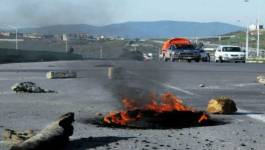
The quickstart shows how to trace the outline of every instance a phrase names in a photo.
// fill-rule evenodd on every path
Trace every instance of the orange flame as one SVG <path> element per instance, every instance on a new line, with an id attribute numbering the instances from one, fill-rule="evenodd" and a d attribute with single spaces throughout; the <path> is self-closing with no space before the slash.
<path id="1" fill-rule="evenodd" d="M 138 120 L 142 118 L 142 114 L 140 113 L 139 112 L 136 116 L 131 115 L 130 116 L 128 111 L 138 110 L 151 111 L 155 112 L 156 113 L 160 113 L 174 111 L 188 111 L 195 112 L 195 110 L 191 108 L 184 105 L 181 99 L 177 97 L 171 93 L 168 92 L 163 94 L 159 97 L 159 103 L 156 96 L 152 95 L 151 95 L 150 99 L 151 98 L 150 102 L 142 106 L 141 106 L 136 102 L 132 100 L 128 99 L 123 99 L 122 101 L 124 109 L 123 111 L 117 112 L 111 112 L 107 114 L 104 118 L 104 123 L 110 124 L 114 124 L 124 126 L 131 122 Z M 201 123 L 209 119 L 209 115 L 204 114 L 199 118 L 198 123 Z"/>

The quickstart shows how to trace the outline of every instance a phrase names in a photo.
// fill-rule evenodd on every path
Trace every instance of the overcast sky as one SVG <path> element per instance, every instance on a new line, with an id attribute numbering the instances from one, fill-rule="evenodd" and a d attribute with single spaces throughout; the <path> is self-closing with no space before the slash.
<path id="1" fill-rule="evenodd" d="M 262 23 L 265 24 L 265 0 L 0 0 L 0 24 L 6 24 L 24 27 L 42 26 L 60 24 L 81 24 L 102 25 L 130 21 L 151 21 L 164 20 L 185 21 L 206 22 L 219 21 L 244 26 L 251 23 L 255 23 L 259 15 Z"/>

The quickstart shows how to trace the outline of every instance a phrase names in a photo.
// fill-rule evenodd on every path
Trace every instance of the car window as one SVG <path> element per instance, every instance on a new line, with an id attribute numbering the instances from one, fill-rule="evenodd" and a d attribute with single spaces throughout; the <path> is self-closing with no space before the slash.
<path id="1" fill-rule="evenodd" d="M 225 52 L 241 52 L 241 49 L 238 47 L 223 47 L 222 51 L 223 50 Z"/>

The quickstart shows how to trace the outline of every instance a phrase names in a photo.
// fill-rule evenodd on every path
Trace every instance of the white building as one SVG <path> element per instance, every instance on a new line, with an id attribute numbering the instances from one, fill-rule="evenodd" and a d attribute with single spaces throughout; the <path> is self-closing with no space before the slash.
<path id="1" fill-rule="evenodd" d="M 251 24 L 248 28 L 250 32 L 252 31 L 256 31 L 258 28 L 261 29 L 264 29 L 263 25 L 259 25 L 260 26 L 258 27 L 258 25 L 255 24 Z"/>

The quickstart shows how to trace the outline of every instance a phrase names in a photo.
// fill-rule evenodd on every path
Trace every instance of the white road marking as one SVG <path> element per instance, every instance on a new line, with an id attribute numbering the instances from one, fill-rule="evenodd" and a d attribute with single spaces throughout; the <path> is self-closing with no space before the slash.
<path id="1" fill-rule="evenodd" d="M 260 84 L 258 83 L 243 83 L 239 84 L 235 84 L 232 86 L 241 87 L 252 86 L 256 86 Z"/>
<path id="2" fill-rule="evenodd" d="M 191 96 L 195 95 L 195 93 L 192 93 L 192 92 L 181 88 L 176 86 L 171 85 L 167 83 L 163 83 L 156 80 L 145 78 L 144 79 L 159 85 L 164 87 L 178 91 L 184 93 L 188 95 L 192 95 Z M 126 71 L 129 73 L 133 75 L 139 76 L 141 76 L 136 73 L 130 71 Z M 142 76 L 141 78 L 143 78 Z"/>
<path id="3" fill-rule="evenodd" d="M 188 95 L 193 95 L 191 96 L 195 95 L 195 94 L 187 90 L 185 90 L 179 87 L 175 86 L 165 83 L 157 82 L 159 81 L 149 79 L 149 81 L 153 82 L 154 83 L 158 84 L 167 88 L 171 89 L 184 93 Z"/>
<path id="4" fill-rule="evenodd" d="M 265 114 L 257 114 L 253 113 L 250 111 L 245 110 L 241 109 L 238 109 L 238 113 L 246 113 L 246 116 L 253 119 L 258 120 L 265 123 Z"/>
<path id="5" fill-rule="evenodd" d="M 5 95 L 14 94 L 16 92 L 8 91 L 2 91 L 1 93 L 0 91 L 0 95 Z"/>

